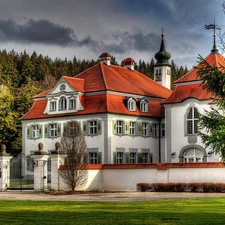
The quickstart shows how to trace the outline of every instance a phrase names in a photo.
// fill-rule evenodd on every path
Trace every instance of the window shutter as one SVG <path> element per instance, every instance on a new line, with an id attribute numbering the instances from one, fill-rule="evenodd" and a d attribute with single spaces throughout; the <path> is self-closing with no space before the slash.
<path id="1" fill-rule="evenodd" d="M 149 162 L 152 163 L 153 161 L 153 153 L 150 153 L 149 156 Z"/>
<path id="2" fill-rule="evenodd" d="M 141 122 L 137 122 L 137 129 L 136 127 L 137 134 L 138 136 L 142 136 L 142 123 Z"/>
<path id="3" fill-rule="evenodd" d="M 138 163 L 142 163 L 142 153 L 138 153 Z"/>
<path id="4" fill-rule="evenodd" d="M 103 153 L 99 152 L 97 154 L 97 162 L 98 164 L 102 164 L 102 154 Z"/>
<path id="5" fill-rule="evenodd" d="M 117 152 L 113 152 L 113 164 L 116 164 L 117 162 Z"/>
<path id="6" fill-rule="evenodd" d="M 31 137 L 31 126 L 29 126 L 31 125 L 27 126 L 27 139 L 30 139 Z"/>
<path id="7" fill-rule="evenodd" d="M 117 128 L 116 130 L 117 126 L 117 121 L 115 120 L 112 121 L 113 129 L 113 134 L 117 134 Z"/>
<path id="8" fill-rule="evenodd" d="M 130 122 L 129 121 L 125 121 L 124 123 L 123 121 L 124 127 L 124 133 L 125 135 L 129 135 L 130 133 Z"/>
<path id="9" fill-rule="evenodd" d="M 97 120 L 97 134 L 100 135 L 101 135 L 102 129 L 102 121 L 101 120 Z"/>
<path id="10" fill-rule="evenodd" d="M 68 125 L 68 122 L 64 122 L 66 123 L 63 123 L 63 135 L 66 130 Z"/>
<path id="11" fill-rule="evenodd" d="M 151 123 L 149 123 L 149 136 L 153 136 L 153 124 Z"/>
<path id="12" fill-rule="evenodd" d="M 130 153 L 129 152 L 125 152 L 124 155 L 124 163 L 130 163 Z"/>
<path id="13" fill-rule="evenodd" d="M 83 133 L 84 135 L 88 135 L 88 121 L 83 121 Z"/>
<path id="14" fill-rule="evenodd" d="M 47 138 L 49 137 L 49 126 L 50 125 L 46 124 L 44 126 L 44 137 Z"/>
<path id="15" fill-rule="evenodd" d="M 40 123 L 38 126 L 39 138 L 42 138 L 43 136 L 43 127 Z"/>
<path id="16" fill-rule="evenodd" d="M 61 123 L 57 123 L 57 137 L 60 137 L 61 135 Z"/>

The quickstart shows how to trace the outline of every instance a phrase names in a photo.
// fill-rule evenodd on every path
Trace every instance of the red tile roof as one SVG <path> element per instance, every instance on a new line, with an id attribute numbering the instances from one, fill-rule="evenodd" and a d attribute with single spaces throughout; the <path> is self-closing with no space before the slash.
<path id="1" fill-rule="evenodd" d="M 124 96 L 115 95 L 109 94 L 98 94 L 100 95 L 88 96 L 84 96 L 80 97 L 80 99 L 81 103 L 84 108 L 85 109 L 77 112 L 75 112 L 63 114 L 62 113 L 49 115 L 47 114 L 43 114 L 44 111 L 47 103 L 47 100 L 41 100 L 35 101 L 29 112 L 24 115 L 21 119 L 22 120 L 43 118 L 47 118 L 67 116 L 85 115 L 89 114 L 102 113 L 109 113 L 124 114 L 138 116 L 158 117 L 162 117 L 164 116 L 164 112 L 163 107 L 159 101 L 151 100 L 150 99 L 149 106 L 149 112 L 141 112 L 137 106 L 136 111 L 129 111 L 124 103 L 123 98 L 124 100 Z"/>
<path id="2" fill-rule="evenodd" d="M 126 58 L 126 59 L 122 61 L 125 63 L 135 62 L 136 61 L 131 58 Z"/>
<path id="3" fill-rule="evenodd" d="M 208 92 L 199 85 L 201 84 L 189 84 L 191 85 L 186 84 L 188 85 L 177 86 L 173 93 L 163 104 L 174 103 L 178 103 L 183 101 L 186 99 L 191 98 L 195 98 L 199 100 L 206 100 L 211 99 L 213 98 L 212 94 Z"/>
<path id="4" fill-rule="evenodd" d="M 172 92 L 172 91 L 162 86 L 156 82 L 144 75 L 135 70 L 133 72 L 127 68 L 113 65 L 108 66 L 103 63 L 100 63 L 74 77 L 76 78 L 80 78 L 85 80 L 84 86 L 85 92 L 90 92 L 106 90 L 134 94 L 148 96 L 159 98 L 167 98 Z"/>
<path id="5" fill-rule="evenodd" d="M 175 83 L 179 83 L 193 81 L 200 80 L 200 78 L 198 76 L 197 72 L 200 67 L 199 63 L 196 67 L 191 70 L 186 74 L 182 77 L 175 81 Z M 209 64 L 213 66 L 217 66 L 219 69 L 221 66 L 225 66 L 225 59 L 222 55 L 218 54 L 209 54 L 205 59 Z"/>
<path id="6" fill-rule="evenodd" d="M 84 80 L 82 79 L 71 77 L 63 76 L 63 77 L 70 85 L 72 87 L 77 90 L 81 92 L 84 92 Z"/>

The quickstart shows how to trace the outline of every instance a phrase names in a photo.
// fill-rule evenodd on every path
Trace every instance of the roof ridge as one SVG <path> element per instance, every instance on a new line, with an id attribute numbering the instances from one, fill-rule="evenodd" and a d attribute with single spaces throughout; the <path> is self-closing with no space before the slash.
<path id="1" fill-rule="evenodd" d="M 105 74 L 103 70 L 103 66 L 101 65 L 104 63 L 98 63 L 100 64 L 101 72 L 104 83 L 105 88 L 108 90 L 108 88 L 105 78 Z"/>

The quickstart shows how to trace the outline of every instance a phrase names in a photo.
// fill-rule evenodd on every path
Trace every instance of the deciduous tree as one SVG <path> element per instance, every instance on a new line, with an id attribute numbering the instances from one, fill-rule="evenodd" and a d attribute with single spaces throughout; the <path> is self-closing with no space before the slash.
<path id="1" fill-rule="evenodd" d="M 86 184 L 87 180 L 87 167 L 88 163 L 87 154 L 86 142 L 80 126 L 78 122 L 74 121 L 70 121 L 64 128 L 63 134 L 61 140 L 61 152 L 60 150 L 61 163 L 64 164 L 64 169 L 59 171 L 59 173 L 65 183 L 70 186 L 71 190 L 73 191 L 77 188 L 81 187 Z"/>

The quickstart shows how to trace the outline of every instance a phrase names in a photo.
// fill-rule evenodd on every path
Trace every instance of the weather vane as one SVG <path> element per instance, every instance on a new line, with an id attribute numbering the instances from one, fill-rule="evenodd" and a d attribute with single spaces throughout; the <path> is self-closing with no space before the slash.
<path id="1" fill-rule="evenodd" d="M 218 51 L 216 47 L 216 28 L 218 30 L 222 30 L 215 24 L 215 20 L 214 19 L 214 24 L 205 25 L 205 28 L 208 29 L 214 29 L 214 34 L 213 35 L 214 39 L 214 43 L 213 48 L 211 52 L 213 53 L 217 53 Z"/>

